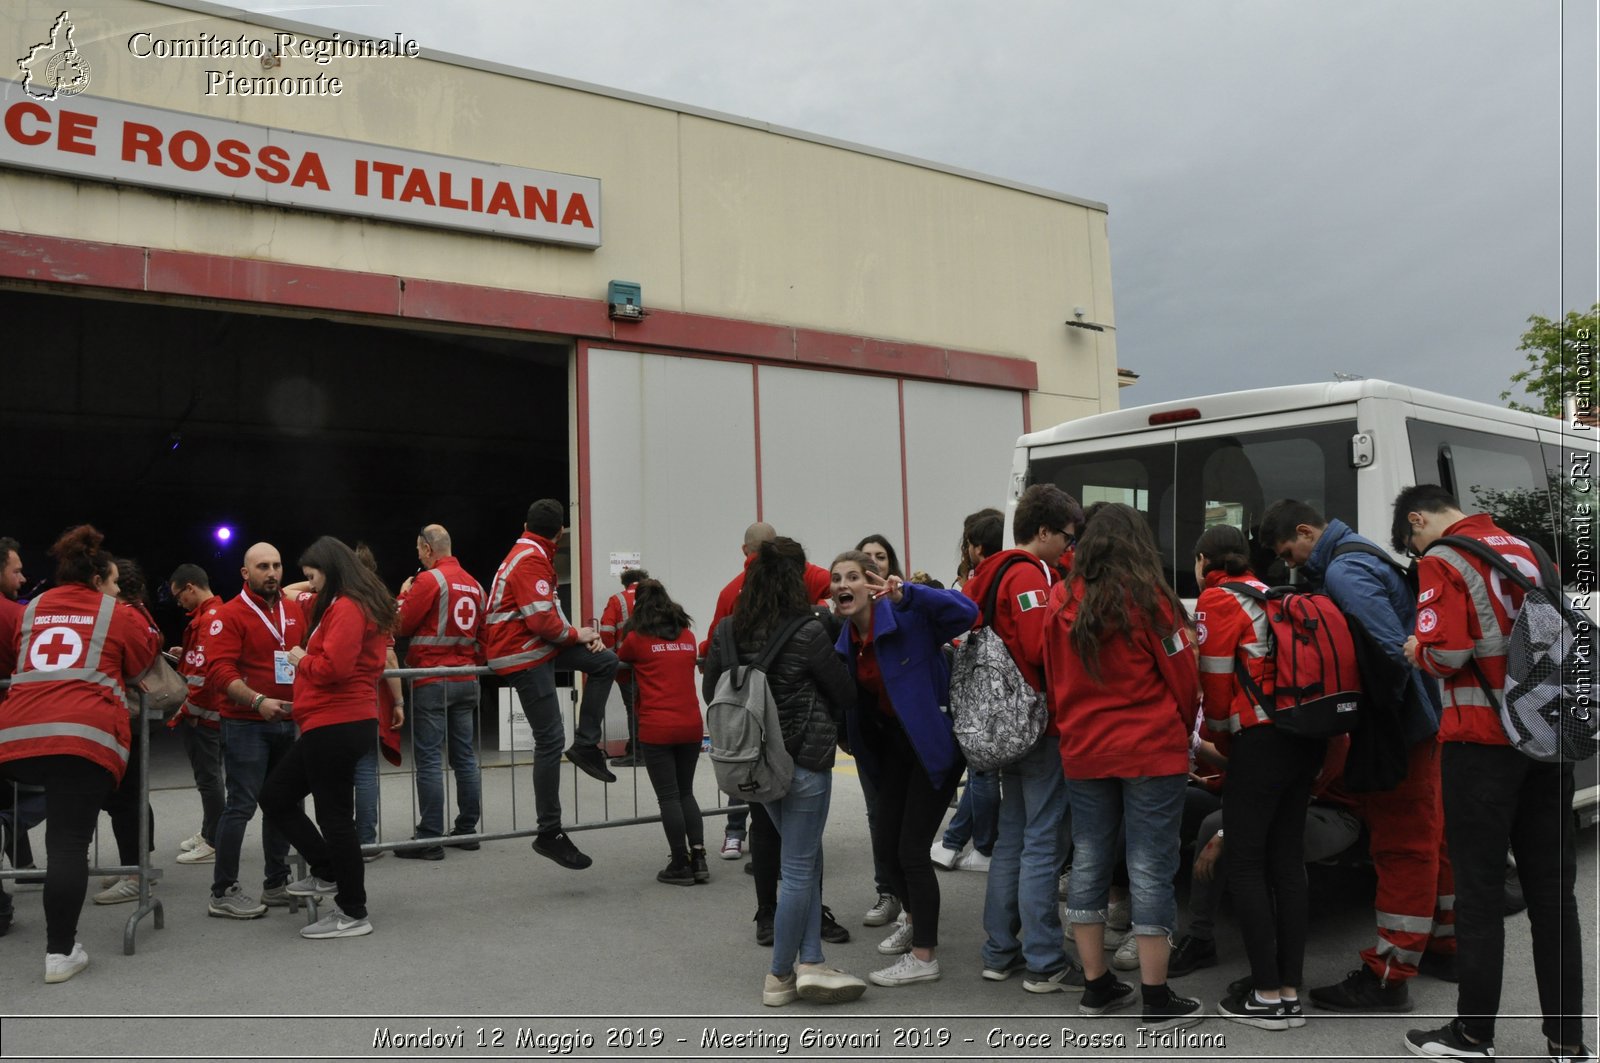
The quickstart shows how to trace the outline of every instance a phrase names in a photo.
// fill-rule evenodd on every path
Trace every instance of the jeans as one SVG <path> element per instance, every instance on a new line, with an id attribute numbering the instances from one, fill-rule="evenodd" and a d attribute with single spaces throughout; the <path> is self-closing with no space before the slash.
<path id="1" fill-rule="evenodd" d="M 725 833 L 729 836 L 742 839 L 746 836 L 749 810 L 744 799 L 730 796 L 727 800 L 728 813 L 726 819 Z"/>
<path id="2" fill-rule="evenodd" d="M 226 804 L 218 823 L 212 893 L 218 897 L 238 881 L 241 848 L 247 825 L 256 812 L 260 791 L 269 774 L 287 755 L 295 741 L 295 729 L 291 721 L 252 722 L 224 717 L 222 721 L 222 756 L 225 776 Z M 261 831 L 264 860 L 263 885 L 269 887 L 286 884 L 290 873 L 287 861 L 289 842 L 271 822 L 265 822 Z"/>
<path id="3" fill-rule="evenodd" d="M 943 835 L 943 845 L 950 850 L 959 852 L 968 840 L 972 841 L 975 850 L 985 855 L 992 855 L 996 843 L 999 817 L 1000 789 L 999 775 L 995 772 L 975 772 L 968 770 L 967 782 L 956 811 Z"/>
<path id="4" fill-rule="evenodd" d="M 416 685 L 412 691 L 411 712 L 419 814 L 418 837 L 439 836 L 445 834 L 444 813 L 445 800 L 442 765 L 448 737 L 448 757 L 455 780 L 457 812 L 453 827 L 466 834 L 476 830 L 481 814 L 481 774 L 474 745 L 480 686 L 475 678 L 462 681 L 445 681 Z"/>
<path id="5" fill-rule="evenodd" d="M 380 794 L 379 783 L 378 752 L 375 746 L 366 751 L 356 763 L 353 776 L 354 796 L 354 813 L 357 836 L 361 845 L 376 843 L 378 839 L 379 809 Z"/>
<path id="6" fill-rule="evenodd" d="M 186 719 L 177 726 L 186 753 L 190 763 L 197 790 L 202 801 L 202 821 L 200 835 L 208 844 L 215 845 L 217 825 L 225 803 L 222 773 L 221 748 L 221 732 L 199 724 L 191 723 Z"/>
<path id="7" fill-rule="evenodd" d="M 789 792 L 781 800 L 763 804 L 782 840 L 782 879 L 775 916 L 771 974 L 786 977 L 797 963 L 816 964 L 824 962 L 820 933 L 821 907 L 821 841 L 831 801 L 832 772 L 816 771 L 796 765 Z"/>
<path id="8" fill-rule="evenodd" d="M 574 730 L 574 746 L 597 746 L 601 738 L 606 704 L 618 666 L 616 655 L 607 650 L 596 652 L 575 644 L 539 665 L 512 674 L 505 679 L 516 692 L 531 729 L 535 745 L 533 771 L 537 829 L 543 833 L 560 830 L 562 814 L 560 800 L 561 765 L 565 735 L 554 677 L 556 669 L 583 671 L 588 677 Z"/>
<path id="9" fill-rule="evenodd" d="M 265 820 L 279 829 L 307 859 L 312 876 L 337 883 L 336 904 L 343 913 L 356 919 L 367 916 L 364 867 L 356 825 L 355 786 L 357 763 L 375 752 L 378 722 L 374 719 L 324 726 L 305 732 L 272 772 L 261 790 L 260 801 Z M 316 825 L 304 814 L 303 798 L 309 794 L 315 799 Z"/>
<path id="10" fill-rule="evenodd" d="M 43 895 L 48 953 L 69 954 L 73 950 L 78 922 L 87 892 L 88 876 L 88 852 L 103 802 L 112 794 L 116 784 L 110 772 L 85 758 L 68 755 L 16 759 L 0 767 L 0 775 L 16 781 L 45 787 L 47 863 Z"/>
<path id="11" fill-rule="evenodd" d="M 1442 786 L 1447 839 L 1455 877 L 1457 957 L 1459 977 L 1457 1012 L 1469 1036 L 1492 1038 L 1500 1000 L 1504 961 L 1504 864 L 1508 843 L 1516 860 L 1532 936 L 1532 969 L 1538 990 L 1545 1037 L 1554 1042 L 1577 1046 L 1583 1034 L 1583 940 L 1574 893 L 1576 871 L 1575 832 L 1570 808 L 1574 790 L 1573 765 L 1538 763 L 1509 747 L 1446 741 L 1442 754 Z"/>
<path id="12" fill-rule="evenodd" d="M 1180 828 L 1187 775 L 1179 774 L 1170 776 L 1067 780 L 1075 854 L 1069 889 L 1067 919 L 1078 925 L 1106 921 L 1110 884 L 1117 859 L 1116 842 L 1119 826 L 1125 828 L 1125 851 L 1133 918 L 1133 932 L 1137 935 L 1170 935 L 1176 921 L 1175 876 L 1179 862 Z"/>
<path id="13" fill-rule="evenodd" d="M 1067 964 L 1057 903 L 1058 829 L 1068 804 L 1057 736 L 1047 734 L 1020 760 L 988 775 L 999 789 L 998 828 L 992 851 L 983 909 L 983 926 L 987 936 L 982 951 L 985 968 L 1001 971 L 1020 952 L 1032 972 L 1053 973 Z"/>
<path id="14" fill-rule="evenodd" d="M 659 805 L 663 829 L 674 857 L 687 855 L 689 849 L 704 848 L 703 818 L 693 791 L 694 776 L 700 753 L 700 741 L 665 745 L 641 742 L 637 748 L 642 753 L 645 766 Z"/>

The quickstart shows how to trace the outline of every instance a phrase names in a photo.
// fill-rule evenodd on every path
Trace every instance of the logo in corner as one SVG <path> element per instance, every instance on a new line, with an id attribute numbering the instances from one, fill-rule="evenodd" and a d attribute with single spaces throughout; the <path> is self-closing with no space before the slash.
<path id="1" fill-rule="evenodd" d="M 76 47 L 73 38 L 75 29 L 67 11 L 62 11 L 51 27 L 49 39 L 30 48 L 28 54 L 16 61 L 23 75 L 22 88 L 29 95 L 42 101 L 80 94 L 88 87 L 91 73 L 89 64 Z"/>

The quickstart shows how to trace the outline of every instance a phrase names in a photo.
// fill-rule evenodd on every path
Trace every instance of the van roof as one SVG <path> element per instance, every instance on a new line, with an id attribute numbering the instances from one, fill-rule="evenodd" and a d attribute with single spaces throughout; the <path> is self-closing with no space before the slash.
<path id="1" fill-rule="evenodd" d="M 1394 399 L 1464 417 L 1482 418 L 1548 430 L 1560 430 L 1560 419 L 1516 411 L 1482 402 L 1458 398 L 1378 379 L 1292 385 L 1231 392 L 1169 401 L 1082 417 L 1024 435 L 1018 440 L 1018 447 L 1038 446 L 1152 430 L 1150 419 L 1155 414 L 1194 409 L 1200 416 L 1176 423 L 1191 424 L 1265 414 L 1349 404 L 1365 398 Z"/>

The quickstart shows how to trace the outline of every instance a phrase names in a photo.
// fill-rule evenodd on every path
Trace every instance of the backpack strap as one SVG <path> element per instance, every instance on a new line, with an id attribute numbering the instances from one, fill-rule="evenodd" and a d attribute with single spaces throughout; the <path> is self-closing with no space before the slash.
<path id="1" fill-rule="evenodd" d="M 718 656 L 723 672 L 731 675 L 735 688 L 742 686 L 736 645 L 731 616 L 720 622 L 714 633 L 713 639 L 720 637 Z"/>
<path id="2" fill-rule="evenodd" d="M 1410 567 L 1402 565 L 1387 551 L 1372 543 L 1357 540 L 1343 543 L 1335 548 L 1329 561 L 1355 553 L 1364 554 L 1378 558 L 1390 566 L 1403 581 L 1409 582 L 1414 579 L 1414 573 Z"/>
<path id="3" fill-rule="evenodd" d="M 751 666 L 766 672 L 789 639 L 803 626 L 815 618 L 809 611 L 794 618 L 772 636 L 761 654 Z"/>
<path id="4" fill-rule="evenodd" d="M 1000 585 L 1007 571 L 1016 564 L 1029 563 L 1027 558 L 1013 556 L 1008 558 L 1001 564 L 980 605 L 981 609 L 979 627 L 991 627 L 993 620 Z"/>
<path id="5" fill-rule="evenodd" d="M 1266 712 L 1275 724 L 1279 715 L 1276 707 L 1250 675 L 1243 660 L 1236 651 L 1234 656 L 1235 664 L 1234 674 L 1252 704 Z M 1242 582 L 1224 582 L 1217 586 L 1263 604 L 1273 600 L 1274 594 L 1270 591 L 1265 591 Z"/>

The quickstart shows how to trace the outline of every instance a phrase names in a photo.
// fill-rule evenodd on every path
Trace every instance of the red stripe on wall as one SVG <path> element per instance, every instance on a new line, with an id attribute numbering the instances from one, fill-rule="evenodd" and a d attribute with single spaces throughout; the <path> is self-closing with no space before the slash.
<path id="1" fill-rule="evenodd" d="M 760 398 L 759 365 L 751 364 L 751 368 L 754 435 L 756 513 L 756 522 L 764 521 L 763 509 L 764 505 L 761 436 L 761 411 Z"/>
<path id="2" fill-rule="evenodd" d="M 582 624 L 588 618 L 598 615 L 593 608 L 593 592 L 589 561 L 590 547 L 594 532 L 591 517 L 592 485 L 590 471 L 589 345 L 581 340 L 576 347 L 574 375 L 576 383 L 576 429 L 578 477 L 577 491 L 582 533 L 573 545 L 576 555 L 574 560 L 578 570 L 578 623 Z"/>
<path id="3" fill-rule="evenodd" d="M 394 316 L 400 312 L 401 281 L 398 277 L 222 257 L 151 250 L 147 254 L 147 290 L 236 301 Z"/>
<path id="4" fill-rule="evenodd" d="M 906 414 L 904 380 L 897 380 L 897 389 L 900 447 L 900 465 L 902 488 L 902 504 L 903 534 L 902 545 L 905 571 L 909 574 L 912 554 L 909 515 L 909 486 L 906 435 Z"/>

